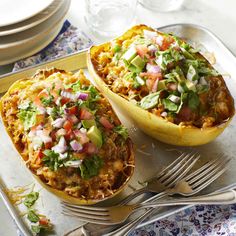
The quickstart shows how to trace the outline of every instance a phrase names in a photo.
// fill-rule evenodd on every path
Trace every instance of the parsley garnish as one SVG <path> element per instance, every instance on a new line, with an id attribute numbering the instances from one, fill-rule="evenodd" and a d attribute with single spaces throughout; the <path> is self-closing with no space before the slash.
<path id="1" fill-rule="evenodd" d="M 63 165 L 63 161 L 61 160 L 59 160 L 59 154 L 54 152 L 53 150 L 47 150 L 49 149 L 45 150 L 44 150 L 43 154 L 46 156 L 42 159 L 44 163 L 44 165 L 48 166 L 52 171 L 57 171 L 57 169 Z"/>
<path id="2" fill-rule="evenodd" d="M 99 173 L 99 171 L 103 165 L 103 160 L 98 156 L 93 156 L 92 158 L 88 158 L 84 159 L 82 163 L 79 168 L 80 168 L 81 176 L 84 179 L 90 179 L 90 178 L 98 175 Z"/>
<path id="3" fill-rule="evenodd" d="M 129 136 L 127 128 L 122 125 L 121 125 L 114 127 L 114 129 L 113 130 L 117 133 L 119 134 L 126 140 L 128 137 Z"/>
<path id="4" fill-rule="evenodd" d="M 51 102 L 52 103 L 54 99 L 55 98 L 51 95 L 50 94 L 48 98 L 42 97 L 40 99 L 43 105 L 46 106 L 50 106 Z"/>
<path id="5" fill-rule="evenodd" d="M 35 191 L 32 192 L 27 195 L 26 196 L 23 202 L 25 206 L 29 208 L 32 207 L 37 200 L 39 196 L 39 193 L 37 192 L 33 192 Z"/>
<path id="6" fill-rule="evenodd" d="M 39 220 L 40 219 L 37 213 L 32 209 L 31 208 L 28 212 L 27 217 L 28 220 L 33 223 L 37 223 Z"/>

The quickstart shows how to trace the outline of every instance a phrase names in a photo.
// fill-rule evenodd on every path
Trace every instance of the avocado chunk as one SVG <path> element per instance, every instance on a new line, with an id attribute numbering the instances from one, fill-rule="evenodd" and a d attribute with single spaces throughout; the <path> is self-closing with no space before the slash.
<path id="1" fill-rule="evenodd" d="M 145 62 L 138 54 L 131 62 L 132 66 L 133 65 L 141 71 L 142 71 L 142 70 L 144 67 L 146 63 Z"/>
<path id="2" fill-rule="evenodd" d="M 93 143 L 99 148 L 101 147 L 103 143 L 102 136 L 102 135 L 100 131 L 96 126 L 91 126 L 93 127 L 90 127 L 87 133 L 88 138 L 90 139 L 92 143 Z"/>
<path id="3" fill-rule="evenodd" d="M 136 54 L 137 56 L 137 52 L 135 48 L 136 47 L 131 47 L 123 54 L 122 59 L 126 60 L 127 62 L 131 62 L 132 59 L 135 58 Z"/>
<path id="4" fill-rule="evenodd" d="M 81 122 L 84 128 L 88 129 L 89 128 L 93 126 L 96 126 L 96 123 L 94 119 L 90 119 L 92 120 L 82 120 Z"/>

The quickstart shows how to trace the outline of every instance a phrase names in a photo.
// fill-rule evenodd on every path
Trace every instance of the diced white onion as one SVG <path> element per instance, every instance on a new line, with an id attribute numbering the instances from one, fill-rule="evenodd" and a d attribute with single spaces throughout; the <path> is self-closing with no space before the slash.
<path id="1" fill-rule="evenodd" d="M 172 95 L 169 96 L 169 100 L 173 102 L 174 103 L 179 103 L 180 101 L 180 97 L 177 96 L 172 94 Z"/>
<path id="2" fill-rule="evenodd" d="M 157 74 L 158 73 L 162 72 L 161 71 L 160 67 L 157 65 L 153 65 L 149 63 L 147 63 L 146 68 L 148 72 Z"/>
<path id="3" fill-rule="evenodd" d="M 49 107 L 47 107 L 46 110 L 47 114 L 50 115 L 51 115 L 53 108 Z"/>
<path id="4" fill-rule="evenodd" d="M 65 121 L 65 118 L 60 118 L 56 119 L 56 120 L 52 122 L 52 126 L 57 128 L 61 128 L 63 125 Z"/>
<path id="5" fill-rule="evenodd" d="M 68 157 L 68 153 L 66 151 L 65 153 L 61 154 L 63 153 L 59 153 L 59 159 L 62 160 L 66 159 Z"/>
<path id="6" fill-rule="evenodd" d="M 162 112 L 161 115 L 162 117 L 166 117 L 167 116 L 167 112 Z"/>
<path id="7" fill-rule="evenodd" d="M 205 78 L 204 77 L 200 77 L 199 82 L 201 85 L 207 85 L 208 84 Z"/>
<path id="8" fill-rule="evenodd" d="M 59 141 L 58 144 L 53 147 L 52 148 L 53 151 L 57 153 L 64 153 L 67 149 L 66 141 L 65 140 L 64 136 L 62 136 Z"/>
<path id="9" fill-rule="evenodd" d="M 46 114 L 46 109 L 45 108 L 40 106 L 41 107 L 37 107 L 37 109 L 39 112 L 39 114 Z"/>
<path id="10" fill-rule="evenodd" d="M 70 143 L 71 148 L 72 146 L 73 151 L 79 151 L 83 149 L 83 147 L 80 143 L 75 140 L 72 140 Z"/>
<path id="11" fill-rule="evenodd" d="M 43 130 L 37 130 L 36 132 L 36 136 L 40 137 L 40 139 L 41 139 L 43 143 L 47 143 L 52 142 L 52 138 L 48 135 L 44 133 L 46 132 Z"/>
<path id="12" fill-rule="evenodd" d="M 85 128 L 81 128 L 80 131 L 83 133 L 87 133 L 87 130 Z"/>
<path id="13" fill-rule="evenodd" d="M 155 38 L 157 39 L 155 40 L 158 45 L 161 46 L 162 46 L 163 40 L 163 36 L 159 35 Z"/>
<path id="14" fill-rule="evenodd" d="M 144 37 L 148 38 L 146 39 L 151 39 L 157 36 L 157 33 L 155 31 L 143 30 Z"/>
<path id="15" fill-rule="evenodd" d="M 81 165 L 82 161 L 83 160 L 70 160 L 72 161 L 67 161 L 65 164 L 65 166 L 75 168 L 77 168 Z"/>
<path id="16" fill-rule="evenodd" d="M 76 101 L 76 95 L 69 92 L 63 91 L 61 92 L 61 96 L 69 99 L 73 101 Z"/>

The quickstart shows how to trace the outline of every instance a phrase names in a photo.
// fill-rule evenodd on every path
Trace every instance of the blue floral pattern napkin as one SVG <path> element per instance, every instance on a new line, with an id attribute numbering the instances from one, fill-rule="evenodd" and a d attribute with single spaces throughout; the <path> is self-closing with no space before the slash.
<path id="1" fill-rule="evenodd" d="M 236 236 L 236 203 L 235 205 L 217 206 L 195 206 L 163 219 L 138 229 L 131 233 L 129 236 L 196 236 L 200 235 L 205 236 L 215 236 L 219 235 L 232 236 Z M 14 66 L 14 71 L 57 58 L 89 47 L 93 42 L 81 31 L 72 25 L 66 20 L 62 29 L 56 39 L 40 52 L 28 58 L 16 62 Z"/>
<path id="2" fill-rule="evenodd" d="M 80 30 L 72 25 L 66 20 L 64 23 L 62 28 L 58 35 L 48 46 L 38 53 L 34 55 L 24 59 L 17 61 L 14 65 L 13 71 L 16 71 L 30 66 L 44 62 L 73 53 L 74 52 L 87 48 L 92 45 L 92 41 Z"/>

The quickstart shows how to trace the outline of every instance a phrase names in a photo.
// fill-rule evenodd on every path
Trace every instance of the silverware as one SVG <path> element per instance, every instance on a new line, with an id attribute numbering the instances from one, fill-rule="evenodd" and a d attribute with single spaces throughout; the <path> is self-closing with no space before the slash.
<path id="1" fill-rule="evenodd" d="M 116 224 L 124 222 L 129 216 L 133 212 L 143 208 L 150 208 L 154 207 L 159 206 L 158 203 L 153 202 L 151 203 L 142 203 L 130 205 L 117 206 L 109 207 L 101 208 L 103 207 L 97 207 L 77 206 L 64 202 L 62 203 L 63 209 L 63 213 L 67 215 L 80 217 L 80 221 L 81 220 L 98 224 L 106 224 L 104 225 Z M 200 191 L 204 188 L 211 183 L 223 173 L 224 173 L 227 168 L 230 159 L 226 159 L 225 156 L 206 164 L 202 167 L 188 176 L 182 181 L 178 183 L 173 187 L 163 192 L 168 195 L 178 194 L 186 196 L 190 196 Z M 160 204 L 162 207 L 164 204 L 171 205 L 165 201 Z M 150 197 L 149 201 L 155 200 L 155 196 L 151 198 Z M 182 205 L 187 201 L 179 203 Z M 170 203 L 173 204 L 174 200 Z"/>
<path id="2" fill-rule="evenodd" d="M 34 235 L 32 233 L 25 224 L 14 206 L 13 206 L 4 190 L 4 187 L 2 183 L 2 181 L 0 178 L 0 197 L 3 201 L 3 202 L 11 216 L 17 226 L 22 234 L 22 235 L 26 236 L 30 236 Z"/>
<path id="3" fill-rule="evenodd" d="M 163 190 L 174 186 L 175 182 L 176 183 L 185 176 L 197 161 L 200 157 L 200 155 L 196 153 L 188 153 L 190 154 L 182 153 L 176 160 L 171 163 L 165 168 L 156 176 L 147 181 L 147 185 L 144 187 L 135 191 L 130 195 L 121 201 L 120 206 L 126 204 L 142 194 L 149 191 L 153 192 L 162 192 Z M 88 223 L 75 230 L 77 231 L 81 230 L 81 235 L 87 235 L 86 231 L 93 231 L 93 233 L 89 233 L 88 235 L 101 235 L 105 233 L 110 232 L 118 226 L 106 226 Z M 156 198 L 160 197 L 161 198 L 163 194 L 156 194 Z M 72 232 L 68 232 L 66 235 L 71 235 L 74 230 Z"/>

